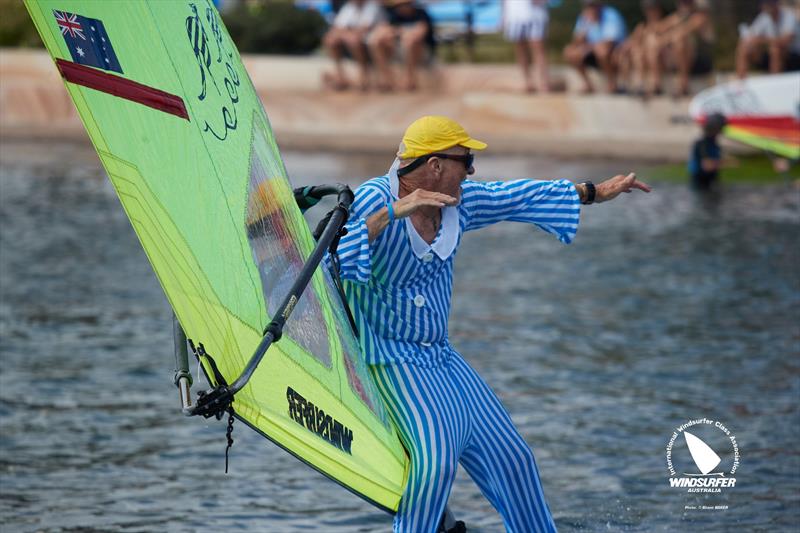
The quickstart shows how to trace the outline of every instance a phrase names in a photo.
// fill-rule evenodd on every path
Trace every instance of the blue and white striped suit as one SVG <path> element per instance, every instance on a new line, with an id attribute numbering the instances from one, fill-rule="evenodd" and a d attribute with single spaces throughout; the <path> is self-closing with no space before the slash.
<path id="1" fill-rule="evenodd" d="M 545 502 L 533 454 L 494 393 L 449 343 L 447 326 L 450 308 L 454 254 L 463 234 L 504 220 L 531 223 L 554 235 L 565 244 L 571 242 L 577 230 L 580 206 L 575 186 L 566 180 L 549 181 L 523 180 L 490 183 L 463 181 L 460 205 L 442 209 L 442 227 L 430 246 L 418 236 L 409 218 L 395 220 L 369 244 L 366 218 L 397 198 L 396 162 L 388 175 L 368 180 L 357 189 L 346 234 L 337 247 L 345 290 L 358 325 L 362 349 L 380 391 L 412 460 L 409 478 L 394 524 L 395 532 L 434 532 L 447 501 L 459 460 L 503 518 L 508 532 L 555 531 L 555 527 Z"/>

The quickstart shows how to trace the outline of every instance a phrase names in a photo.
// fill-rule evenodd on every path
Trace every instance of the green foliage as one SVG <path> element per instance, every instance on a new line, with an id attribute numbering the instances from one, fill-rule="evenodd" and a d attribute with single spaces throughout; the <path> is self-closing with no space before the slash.
<path id="1" fill-rule="evenodd" d="M 789 180 L 800 180 L 800 167 L 795 163 L 786 174 L 777 173 L 769 157 L 762 154 L 735 157 L 727 155 L 724 158 L 720 175 L 722 183 L 780 183 Z M 646 169 L 639 174 L 644 181 L 666 181 L 680 183 L 688 183 L 689 179 L 686 164 L 667 164 Z"/>
<path id="2" fill-rule="evenodd" d="M 315 11 L 296 8 L 291 0 L 268 0 L 263 2 L 251 3 L 243 3 L 231 10 L 223 13 L 223 19 L 232 38 L 242 53 L 283 54 L 301 55 L 310 53 L 320 47 L 323 36 L 327 28 L 325 20 Z"/>
<path id="3" fill-rule="evenodd" d="M 5 47 L 14 47 L 18 46 L 27 47 L 42 47 L 43 44 L 27 11 L 21 0 L 0 0 L 0 33 L 0 46 Z"/>

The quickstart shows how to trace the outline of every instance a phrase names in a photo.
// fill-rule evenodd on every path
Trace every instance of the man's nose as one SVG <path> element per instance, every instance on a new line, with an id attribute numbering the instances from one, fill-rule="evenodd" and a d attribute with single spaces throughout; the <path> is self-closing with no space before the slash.
<path id="1" fill-rule="evenodd" d="M 467 170 L 467 175 L 472 175 L 475 173 L 475 169 L 474 166 L 470 166 Z"/>

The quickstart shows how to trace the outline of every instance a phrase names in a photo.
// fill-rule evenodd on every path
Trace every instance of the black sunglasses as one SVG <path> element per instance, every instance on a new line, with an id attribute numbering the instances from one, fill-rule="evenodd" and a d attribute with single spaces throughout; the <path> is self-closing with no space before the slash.
<path id="1" fill-rule="evenodd" d="M 397 176 L 402 176 L 407 174 L 414 170 L 433 157 L 437 157 L 443 159 L 448 159 L 458 161 L 464 164 L 466 170 L 469 170 L 472 166 L 474 162 L 474 154 L 470 153 L 462 155 L 435 153 L 431 153 L 418 158 L 408 165 L 397 170 Z"/>

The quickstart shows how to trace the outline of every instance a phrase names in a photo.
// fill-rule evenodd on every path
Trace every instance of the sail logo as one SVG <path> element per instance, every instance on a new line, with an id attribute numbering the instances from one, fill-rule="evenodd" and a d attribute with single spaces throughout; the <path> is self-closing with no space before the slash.
<path id="1" fill-rule="evenodd" d="M 209 132 L 217 139 L 223 141 L 227 139 L 229 132 L 238 128 L 237 105 L 239 101 L 240 78 L 234 66 L 236 62 L 234 54 L 235 48 L 226 33 L 216 10 L 212 5 L 207 2 L 202 17 L 196 3 L 188 3 L 191 13 L 186 19 L 185 24 L 189 43 L 198 65 L 200 90 L 197 96 L 198 100 L 218 110 L 213 113 L 217 116 L 210 120 L 204 120 L 204 132 Z"/>
<path id="2" fill-rule="evenodd" d="M 291 387 L 287 387 L 288 415 L 296 422 L 319 436 L 340 450 L 352 455 L 353 431 L 339 421 L 334 419 L 323 410 L 297 392 Z"/>
<path id="3" fill-rule="evenodd" d="M 721 493 L 723 489 L 735 487 L 737 481 L 734 475 L 740 465 L 740 451 L 736 436 L 721 422 L 704 418 L 689 421 L 675 428 L 666 447 L 666 458 L 670 487 L 684 489 L 689 493 Z"/>

